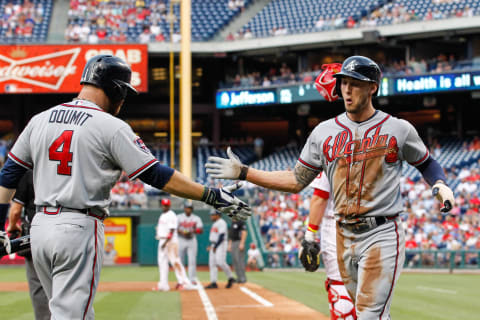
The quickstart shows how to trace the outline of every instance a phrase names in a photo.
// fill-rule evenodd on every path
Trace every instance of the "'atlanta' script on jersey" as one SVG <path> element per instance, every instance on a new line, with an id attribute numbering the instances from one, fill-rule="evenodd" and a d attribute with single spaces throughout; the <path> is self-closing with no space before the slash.
<path id="1" fill-rule="evenodd" d="M 332 162 L 339 157 L 345 157 L 348 163 L 353 163 L 386 155 L 385 159 L 389 164 L 398 160 L 397 152 L 398 153 L 397 139 L 393 135 L 389 138 L 388 134 L 379 135 L 381 128 L 379 125 L 372 137 L 365 137 L 361 139 L 352 140 L 347 142 L 349 135 L 346 130 L 339 132 L 333 139 L 333 136 L 327 136 L 323 145 L 323 152 L 325 157 L 328 162 Z"/>

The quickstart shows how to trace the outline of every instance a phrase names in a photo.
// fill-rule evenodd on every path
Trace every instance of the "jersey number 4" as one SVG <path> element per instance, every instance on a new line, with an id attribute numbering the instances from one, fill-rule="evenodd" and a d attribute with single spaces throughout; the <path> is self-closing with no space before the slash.
<path id="1" fill-rule="evenodd" d="M 73 130 L 65 130 L 51 145 L 49 148 L 49 160 L 56 161 L 60 162 L 57 167 L 57 173 L 61 175 L 71 175 L 71 171 L 72 167 L 68 164 L 71 163 L 73 158 L 73 154 L 70 150 L 71 142 L 73 134 Z"/>

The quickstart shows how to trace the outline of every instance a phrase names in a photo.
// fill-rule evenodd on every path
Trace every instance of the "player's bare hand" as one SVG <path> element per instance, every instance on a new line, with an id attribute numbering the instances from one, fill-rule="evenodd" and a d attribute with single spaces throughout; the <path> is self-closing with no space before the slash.
<path id="1" fill-rule="evenodd" d="M 245 221 L 252 215 L 252 209 L 244 202 L 235 196 L 233 192 L 237 190 L 243 186 L 240 182 L 226 187 L 220 188 L 210 188 L 206 189 L 203 199 L 204 202 L 214 207 L 218 211 L 229 216 L 229 217 L 233 219 Z"/>
<path id="2" fill-rule="evenodd" d="M 229 179 L 233 180 L 243 178 L 240 180 L 245 180 L 245 177 L 241 177 L 242 175 L 242 167 L 244 171 L 244 175 L 246 175 L 246 170 L 248 170 L 248 167 L 244 166 L 241 162 L 237 155 L 234 154 L 230 147 L 228 147 L 227 150 L 228 159 L 217 157 L 212 156 L 208 158 L 208 161 L 205 165 L 206 171 L 211 177 L 216 178 L 225 179 Z"/>
<path id="3" fill-rule="evenodd" d="M 21 227 L 19 225 L 15 224 L 9 224 L 9 226 L 7 228 L 7 233 L 12 234 L 22 233 L 21 232 Z"/>
<path id="4" fill-rule="evenodd" d="M 446 185 L 442 182 L 437 182 L 432 188 L 432 194 L 445 206 L 440 210 L 443 212 L 448 212 L 452 209 L 454 202 L 454 198 L 453 191 Z"/>
<path id="5" fill-rule="evenodd" d="M 0 245 L 4 247 L 7 254 L 10 254 L 11 252 L 11 246 L 10 239 L 6 231 L 0 231 Z"/>

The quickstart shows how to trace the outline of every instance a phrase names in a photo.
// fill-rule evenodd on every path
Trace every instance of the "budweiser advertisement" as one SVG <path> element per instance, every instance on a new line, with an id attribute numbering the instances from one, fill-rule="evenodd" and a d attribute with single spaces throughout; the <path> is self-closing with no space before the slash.
<path id="1" fill-rule="evenodd" d="M 86 62 L 92 57 L 99 54 L 112 54 L 126 61 L 132 67 L 132 77 L 131 84 L 140 92 L 147 92 L 147 62 L 147 45 L 133 45 L 10 45 L 0 46 L 0 93 L 77 93 L 80 89 L 80 78 Z"/>

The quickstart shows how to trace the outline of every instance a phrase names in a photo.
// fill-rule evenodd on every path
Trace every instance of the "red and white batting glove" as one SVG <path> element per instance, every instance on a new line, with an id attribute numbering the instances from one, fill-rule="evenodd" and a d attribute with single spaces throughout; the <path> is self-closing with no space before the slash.
<path id="1" fill-rule="evenodd" d="M 315 86 L 317 90 L 327 101 L 332 102 L 339 98 L 337 94 L 335 89 L 336 85 L 336 78 L 333 77 L 333 75 L 341 71 L 342 64 L 338 63 L 332 63 L 330 64 L 323 64 L 322 67 L 323 70 L 320 75 L 316 78 L 315 82 Z"/>

